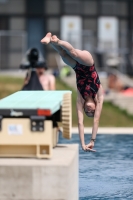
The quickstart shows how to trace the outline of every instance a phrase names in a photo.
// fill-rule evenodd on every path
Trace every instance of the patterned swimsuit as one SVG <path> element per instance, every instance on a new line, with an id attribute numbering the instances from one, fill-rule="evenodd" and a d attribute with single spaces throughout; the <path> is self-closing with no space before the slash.
<path id="1" fill-rule="evenodd" d="M 94 99 L 97 93 L 99 88 L 100 88 L 100 80 L 94 65 L 90 66 L 87 66 L 80 64 L 77 62 L 75 67 L 73 68 L 76 74 L 76 76 L 77 88 L 85 101 L 86 97 L 90 96 Z"/>

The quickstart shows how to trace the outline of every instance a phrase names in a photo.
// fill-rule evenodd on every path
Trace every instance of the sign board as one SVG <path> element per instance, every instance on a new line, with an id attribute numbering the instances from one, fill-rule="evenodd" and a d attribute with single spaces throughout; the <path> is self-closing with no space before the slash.
<path id="1" fill-rule="evenodd" d="M 82 21 L 81 17 L 77 16 L 65 16 L 61 17 L 61 39 L 64 40 L 65 40 L 71 43 L 74 47 L 74 48 L 81 49 L 82 45 L 82 33 L 81 35 L 82 27 Z"/>
<path id="2" fill-rule="evenodd" d="M 100 17 L 98 20 L 98 47 L 103 50 L 110 49 L 117 49 L 118 47 L 118 29 L 119 31 L 118 24 L 118 19 L 114 17 Z"/>
<path id="3" fill-rule="evenodd" d="M 22 125 L 21 125 L 12 124 L 8 125 L 8 134 L 11 135 L 21 135 L 23 131 L 22 126 Z"/>

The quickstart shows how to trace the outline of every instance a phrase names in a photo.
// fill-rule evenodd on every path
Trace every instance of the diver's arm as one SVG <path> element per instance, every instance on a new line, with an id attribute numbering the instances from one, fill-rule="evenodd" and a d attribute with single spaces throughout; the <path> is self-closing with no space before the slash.
<path id="1" fill-rule="evenodd" d="M 83 105 L 82 100 L 79 93 L 78 93 L 76 105 L 77 110 L 78 122 L 78 127 L 80 139 L 82 147 L 85 145 L 84 136 L 84 130 L 83 117 L 84 119 L 83 110 Z"/>
<path id="2" fill-rule="evenodd" d="M 96 139 L 96 136 L 98 129 L 100 118 L 101 113 L 102 109 L 103 101 L 103 95 L 99 96 L 98 95 L 97 100 L 96 107 L 94 117 L 93 123 L 92 134 L 92 139 Z"/>

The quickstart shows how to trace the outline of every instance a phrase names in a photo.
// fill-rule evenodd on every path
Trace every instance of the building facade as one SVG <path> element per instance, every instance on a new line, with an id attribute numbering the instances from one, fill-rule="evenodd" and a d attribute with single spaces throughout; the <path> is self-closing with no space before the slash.
<path id="1" fill-rule="evenodd" d="M 98 21 L 100 17 L 115 17 L 118 22 L 118 48 L 121 49 L 127 50 L 130 55 L 132 54 L 133 24 L 133 0 L 0 0 L 0 68 L 17 68 L 22 58 L 22 54 L 28 49 L 32 47 L 37 47 L 42 53 L 46 58 L 50 67 L 55 67 L 56 60 L 55 59 L 55 53 L 50 46 L 46 47 L 40 43 L 40 39 L 49 31 L 61 37 L 64 28 L 61 24 L 63 17 L 66 16 L 76 17 L 80 18 L 81 24 L 82 37 L 80 37 L 82 43 L 86 44 L 83 36 L 87 36 L 92 44 L 93 47 L 98 48 Z M 83 44 L 80 48 L 84 48 Z M 74 34 L 76 35 L 76 31 Z"/>

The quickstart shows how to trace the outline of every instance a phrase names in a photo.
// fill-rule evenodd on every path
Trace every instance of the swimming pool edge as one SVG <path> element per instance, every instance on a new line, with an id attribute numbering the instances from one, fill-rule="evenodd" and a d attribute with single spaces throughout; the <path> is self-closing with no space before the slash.
<path id="1" fill-rule="evenodd" d="M 97 135 L 98 134 L 133 134 L 133 128 L 131 127 L 99 127 Z M 90 134 L 92 132 L 92 128 L 89 128 L 85 127 L 84 129 L 84 133 L 86 134 Z M 72 130 L 72 134 L 77 134 L 78 132 L 78 127 L 72 127 L 71 132 Z"/>

